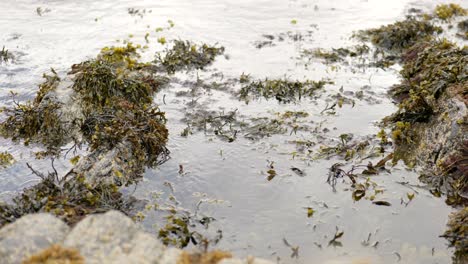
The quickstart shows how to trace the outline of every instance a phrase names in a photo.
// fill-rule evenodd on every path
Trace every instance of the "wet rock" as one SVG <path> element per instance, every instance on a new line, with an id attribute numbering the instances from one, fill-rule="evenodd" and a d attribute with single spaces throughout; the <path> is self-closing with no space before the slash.
<path id="1" fill-rule="evenodd" d="M 0 259 L 2 264 L 17 263 L 21 263 L 21 260 L 37 252 L 47 248 L 54 244 L 61 243 L 64 239 L 69 230 L 69 228 L 64 222 L 49 214 L 40 213 L 42 214 L 37 214 L 27 215 L 8 225 L 0 229 Z"/>
<path id="2" fill-rule="evenodd" d="M 65 239 L 64 246 L 78 249 L 85 258 L 88 263 L 156 263 L 163 253 L 164 247 L 157 239 L 146 233 L 140 230 L 138 226 L 129 218 L 120 212 L 114 211 L 110 211 L 104 214 L 90 215 L 76 225 Z"/>

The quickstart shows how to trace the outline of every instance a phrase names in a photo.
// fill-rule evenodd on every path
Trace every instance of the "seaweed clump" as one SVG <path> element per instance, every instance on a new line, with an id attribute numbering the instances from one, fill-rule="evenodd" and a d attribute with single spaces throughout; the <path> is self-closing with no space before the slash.
<path id="1" fill-rule="evenodd" d="M 351 58 L 362 56 L 370 52 L 369 46 L 363 44 L 361 45 L 357 45 L 347 48 L 333 48 L 329 51 L 320 48 L 309 50 L 303 50 L 301 56 L 304 57 L 310 57 L 322 59 L 328 63 L 335 63 L 344 61 L 346 57 L 353 57 Z"/>
<path id="2" fill-rule="evenodd" d="M 410 49 L 403 55 L 404 65 L 401 74 L 404 80 L 401 84 L 392 89 L 392 95 L 400 101 L 399 110 L 393 117 L 393 121 L 418 122 L 423 122 L 428 120 L 437 109 L 438 103 L 437 101 L 449 86 L 458 83 L 462 83 L 468 80 L 468 70 L 466 66 L 468 62 L 468 48 L 460 48 L 445 39 L 440 41 L 428 42 L 419 43 Z"/>
<path id="3" fill-rule="evenodd" d="M 13 156 L 9 153 L 6 151 L 4 152 L 0 152 L 0 168 L 4 168 L 7 167 L 15 162 L 15 160 Z"/>
<path id="4" fill-rule="evenodd" d="M 456 35 L 464 39 L 468 40 L 468 19 L 461 21 L 457 24 L 457 26 L 459 31 Z"/>
<path id="5" fill-rule="evenodd" d="M 47 149 L 49 153 L 57 154 L 60 146 L 66 144 L 67 139 L 65 129 L 67 121 L 60 118 L 61 114 L 59 110 L 63 105 L 60 101 L 55 100 L 47 95 L 52 91 L 56 89 L 60 79 L 52 68 L 52 75 L 44 74 L 43 77 L 45 81 L 39 85 L 39 89 L 35 98 L 32 102 L 27 102 L 21 105 L 15 101 L 15 108 L 6 108 L 2 110 L 7 116 L 6 120 L 0 124 L 0 134 L 4 137 L 11 138 L 14 142 L 22 139 L 24 144 L 28 146 L 30 142 L 43 144 Z"/>
<path id="6" fill-rule="evenodd" d="M 124 197 L 119 191 L 118 186 L 110 184 L 101 184 L 94 186 L 86 183 L 83 175 L 77 176 L 69 173 L 60 179 L 56 171 L 46 175 L 33 169 L 30 167 L 34 174 L 42 179 L 40 183 L 26 189 L 19 195 L 13 198 L 12 203 L 8 204 L 0 204 L 0 227 L 17 219 L 24 215 L 37 212 L 47 212 L 52 213 L 71 225 L 75 224 L 89 214 L 105 212 L 112 209 L 119 210 L 128 214 L 135 199 Z"/>
<path id="7" fill-rule="evenodd" d="M 437 5 L 434 11 L 434 15 L 440 19 L 445 21 L 449 20 L 455 16 L 463 16 L 468 14 L 468 11 L 460 6 L 460 5 L 452 3 L 448 4 L 445 4 Z"/>
<path id="8" fill-rule="evenodd" d="M 443 236 L 449 241 L 451 246 L 454 246 L 456 250 L 453 259 L 455 263 L 468 263 L 468 207 L 466 207 L 461 210 L 452 214 L 448 223 L 448 229 Z"/>
<path id="9" fill-rule="evenodd" d="M 206 66 L 210 64 L 215 60 L 216 56 L 220 55 L 224 53 L 224 47 L 220 47 L 212 46 L 205 44 L 198 46 L 189 41 L 175 40 L 173 47 L 170 49 L 166 50 L 164 56 L 159 53 L 157 54 L 156 63 L 161 65 L 168 73 L 172 74 L 179 70 L 196 68 L 194 69 L 202 69 Z"/>
<path id="10" fill-rule="evenodd" d="M 0 64 L 3 63 L 7 63 L 9 61 L 13 60 L 14 58 L 13 54 L 7 49 L 6 50 L 4 45 L 1 51 L 0 49 Z"/>
<path id="11" fill-rule="evenodd" d="M 232 253 L 216 250 L 214 250 L 214 251 L 202 253 L 194 253 L 190 254 L 186 252 L 183 252 L 179 258 L 177 262 L 177 264 L 216 264 L 220 262 L 221 260 L 225 259 L 232 258 Z"/>
<path id="12" fill-rule="evenodd" d="M 23 139 L 25 144 L 32 142 L 42 143 L 47 149 L 46 155 L 61 156 L 63 145 L 70 143 L 74 144 L 65 154 L 83 145 L 87 146 L 89 153 L 83 157 L 77 156 L 71 160 L 74 167 L 62 177 L 55 171 L 46 175 L 29 167 L 42 181 L 38 184 L 27 189 L 12 200 L 13 204 L 0 206 L 0 226 L 25 214 L 44 211 L 53 213 L 71 224 L 88 214 L 114 209 L 130 214 L 132 200 L 124 197 L 119 191 L 119 187 L 133 184 L 141 178 L 146 166 L 153 167 L 167 160 L 169 152 L 166 147 L 168 132 L 165 126 L 165 115 L 152 103 L 154 94 L 166 82 L 166 78 L 157 75 L 152 65 L 138 62 L 137 47 L 130 44 L 123 47 L 105 47 L 96 58 L 73 66 L 68 76 L 62 80 L 55 75 L 45 75 L 46 81 L 40 85 L 38 94 L 34 100 L 25 104 L 18 104 L 12 109 L 6 109 L 7 119 L 0 126 L 2 135 L 16 140 Z"/>
<path id="13" fill-rule="evenodd" d="M 258 98 L 262 97 L 266 99 L 275 98 L 278 102 L 287 103 L 298 101 L 306 97 L 311 97 L 315 96 L 317 91 L 321 89 L 328 84 L 333 84 L 333 82 L 328 80 L 313 81 L 309 80 L 303 81 L 293 81 L 286 79 L 267 79 L 263 80 L 258 80 L 254 81 L 246 80 L 243 86 L 239 92 L 239 99 L 249 102 L 250 98 Z"/>
<path id="14" fill-rule="evenodd" d="M 406 49 L 423 40 L 430 39 L 434 34 L 438 34 L 442 32 L 442 28 L 435 26 L 428 21 L 420 20 L 411 17 L 404 20 L 395 22 L 395 23 L 379 27 L 379 28 L 363 30 L 354 35 L 359 39 L 365 41 L 371 41 L 374 45 L 387 51 L 396 52 L 401 52 Z"/>
<path id="15" fill-rule="evenodd" d="M 52 246 L 24 260 L 23 260 L 22 264 L 84 264 L 85 262 L 84 258 L 76 249 L 68 248 L 61 247 L 60 245 L 52 245 Z"/>

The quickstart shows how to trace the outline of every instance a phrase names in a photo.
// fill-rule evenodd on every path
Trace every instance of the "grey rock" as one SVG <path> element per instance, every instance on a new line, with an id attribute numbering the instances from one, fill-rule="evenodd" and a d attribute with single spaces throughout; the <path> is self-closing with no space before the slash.
<path id="1" fill-rule="evenodd" d="M 159 263 L 157 264 L 176 264 L 181 256 L 181 255 L 183 252 L 182 250 L 175 248 L 170 248 L 166 250 L 162 256 Z"/>
<path id="2" fill-rule="evenodd" d="M 43 213 L 38 214 L 31 214 L 22 217 L 13 223 L 7 225 L 0 229 L 0 259 L 2 264 L 7 264 L 20 263 L 25 258 L 31 255 L 49 247 L 54 244 L 58 244 L 62 242 L 69 231 L 69 227 L 64 222 L 49 214 Z"/>
<path id="3" fill-rule="evenodd" d="M 142 231 L 130 218 L 119 212 L 115 211 L 110 211 L 106 213 L 88 216 L 76 225 L 65 239 L 64 244 L 65 247 L 72 247 L 78 249 L 85 258 L 87 263 L 136 263 L 140 264 L 153 263 L 159 263 L 158 261 L 162 255 L 165 247 L 155 238 L 149 234 Z"/>

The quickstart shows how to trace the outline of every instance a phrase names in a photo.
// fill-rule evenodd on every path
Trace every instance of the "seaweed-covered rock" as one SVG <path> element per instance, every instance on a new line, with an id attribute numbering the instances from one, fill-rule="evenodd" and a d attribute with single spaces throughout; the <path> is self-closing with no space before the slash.
<path id="1" fill-rule="evenodd" d="M 467 91 L 468 83 L 468 49 L 459 47 L 445 40 L 419 44 L 408 50 L 404 56 L 404 66 L 401 72 L 404 79 L 401 84 L 393 87 L 392 94 L 399 102 L 399 110 L 387 120 L 393 124 L 393 137 L 395 145 L 395 152 L 394 159 L 401 159 L 410 165 L 420 165 L 426 168 L 421 178 L 426 181 L 432 183 L 436 190 L 446 192 L 448 196 L 447 203 L 452 204 L 461 204 L 466 203 L 468 196 L 468 180 L 466 159 L 468 151 L 468 142 L 466 138 L 468 127 Z"/>
<path id="2" fill-rule="evenodd" d="M 25 216 L 11 224 L 4 226 L 0 231 L 0 257 L 1 263 L 8 264 L 21 263 L 21 260 L 37 252 L 47 248 L 54 244 L 61 243 L 65 238 L 70 228 L 65 223 L 49 214 L 42 213 Z"/>
<path id="3" fill-rule="evenodd" d="M 400 52 L 412 46 L 418 42 L 430 38 L 434 35 L 442 32 L 441 28 L 433 25 L 430 21 L 416 19 L 410 17 L 405 20 L 396 22 L 388 25 L 382 26 L 378 28 L 359 31 L 355 36 L 359 39 L 366 41 L 371 41 L 374 45 L 387 51 L 396 52 Z"/>
<path id="4" fill-rule="evenodd" d="M 156 263 L 163 253 L 164 247 L 156 238 L 140 230 L 136 224 L 122 213 L 115 211 L 110 211 L 104 214 L 90 215 L 76 225 L 67 236 L 64 242 L 64 247 L 76 248 L 85 258 L 87 263 Z"/>
<path id="5" fill-rule="evenodd" d="M 0 125 L 1 134 L 14 140 L 22 140 L 26 145 L 30 142 L 42 143 L 47 149 L 46 155 L 61 156 L 63 146 L 73 142 L 74 147 L 87 146 L 88 152 L 84 157 L 76 156 L 71 161 L 76 166 L 64 175 L 57 175 L 56 171 L 45 175 L 30 167 L 34 174 L 41 178 L 42 182 L 25 190 L 23 194 L 15 197 L 11 205 L 0 205 L 0 225 L 13 220 L 24 214 L 38 212 L 52 212 L 61 217 L 70 224 L 77 222 L 86 214 L 100 212 L 111 209 L 125 210 L 131 202 L 123 199 L 118 187 L 134 183 L 141 178 L 146 166 L 153 167 L 168 159 L 168 151 L 166 147 L 168 132 L 165 126 L 165 116 L 157 106 L 152 105 L 154 93 L 166 82 L 166 78 L 156 74 L 155 69 L 149 64 L 138 62 L 137 48 L 129 44 L 124 47 L 104 48 L 96 58 L 73 66 L 71 72 L 61 80 L 53 70 L 51 75 L 44 75 L 45 82 L 39 86 L 39 90 L 35 99 L 25 104 L 18 104 L 13 108 L 4 110 L 8 118 Z"/>
<path id="6" fill-rule="evenodd" d="M 461 210 L 452 214 L 449 221 L 448 225 L 448 229 L 443 236 L 449 240 L 450 244 L 456 248 L 454 259 L 454 263 L 468 263 L 468 207 L 466 207 Z"/>

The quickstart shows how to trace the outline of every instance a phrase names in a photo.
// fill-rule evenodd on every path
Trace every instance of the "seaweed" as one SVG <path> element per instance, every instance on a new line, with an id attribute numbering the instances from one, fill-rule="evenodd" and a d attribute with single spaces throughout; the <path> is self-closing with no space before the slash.
<path id="1" fill-rule="evenodd" d="M 64 123 L 60 118 L 58 110 L 62 107 L 59 103 L 48 101 L 40 104 L 32 103 L 21 104 L 15 103 L 16 107 L 12 109 L 4 109 L 4 113 L 8 116 L 6 120 L 0 124 L 0 132 L 3 137 L 11 138 L 14 141 L 18 141 L 19 139 L 23 139 L 26 146 L 33 142 L 38 142 L 44 145 L 48 150 L 51 153 L 57 154 L 60 150 L 60 146 L 64 145 L 67 141 L 66 136 L 66 132 L 64 127 Z"/>
<path id="2" fill-rule="evenodd" d="M 168 132 L 165 126 L 165 116 L 153 102 L 153 95 L 168 79 L 157 75 L 153 66 L 149 64 L 138 62 L 138 47 L 130 43 L 123 47 L 104 47 L 96 58 L 73 66 L 68 76 L 62 81 L 52 68 L 52 75 L 44 75 L 45 81 L 40 85 L 36 98 L 31 102 L 20 104 L 16 102 L 13 108 L 4 110 L 7 117 L 0 127 L 3 136 L 18 140 L 23 139 L 26 145 L 32 142 L 42 143 L 47 151 L 39 153 L 38 158 L 49 155 L 57 156 L 61 155 L 64 144 L 75 143 L 64 155 L 84 144 L 88 147 L 88 154 L 83 157 L 77 156 L 71 159 L 73 168 L 60 177 L 52 164 L 53 173 L 42 174 L 28 165 L 35 175 L 41 178 L 40 183 L 24 190 L 13 199 L 13 204 L 0 205 L 0 226 L 25 214 L 37 212 L 50 212 L 72 224 L 88 214 L 115 209 L 130 215 L 134 199 L 122 195 L 119 191 L 119 187 L 133 184 L 141 178 L 146 166 L 153 167 L 165 162 L 168 158 L 169 152 L 166 147 Z"/>
<path id="3" fill-rule="evenodd" d="M 457 4 L 451 3 L 449 4 L 445 4 L 437 5 L 434 11 L 434 15 L 440 19 L 444 21 L 447 21 L 456 16 L 463 16 L 468 14 L 468 10 L 467 10 L 463 8 L 459 5 Z"/>
<path id="4" fill-rule="evenodd" d="M 423 40 L 430 39 L 434 34 L 438 34 L 442 32 L 442 28 L 435 26 L 428 21 L 420 20 L 410 17 L 405 20 L 377 28 L 372 29 L 362 30 L 355 34 L 354 37 L 364 41 L 369 41 L 378 47 L 390 52 L 401 52 L 406 49 Z"/>
<path id="5" fill-rule="evenodd" d="M 456 250 L 453 259 L 454 263 L 466 263 L 468 260 L 468 207 L 464 207 L 464 208 L 457 212 L 452 213 L 447 224 L 448 228 L 443 236 L 449 241 L 451 246 L 455 247 Z"/>
<path id="6" fill-rule="evenodd" d="M 327 50 L 320 48 L 309 50 L 303 50 L 301 53 L 301 57 L 310 57 L 322 59 L 327 63 L 331 63 L 342 62 L 347 57 L 357 57 L 365 55 L 363 54 L 368 54 L 370 51 L 370 47 L 364 44 L 360 44 L 362 45 L 357 45 L 346 48 L 332 48 L 331 50 Z"/>
<path id="7" fill-rule="evenodd" d="M 166 245 L 176 246 L 180 248 L 186 248 L 190 243 L 196 246 L 204 252 L 207 252 L 209 245 L 216 245 L 222 239 L 223 235 L 222 230 L 217 230 L 215 235 L 210 238 L 206 237 L 198 231 L 196 231 L 196 227 L 201 225 L 204 229 L 208 229 L 209 226 L 215 219 L 211 217 L 199 215 L 198 213 L 199 207 L 204 200 L 200 200 L 197 204 L 197 208 L 194 214 L 187 211 L 177 211 L 175 207 L 171 206 L 169 208 L 170 215 L 164 217 L 167 222 L 165 226 L 159 229 L 158 234 L 158 238 Z M 176 199 L 173 196 L 172 199 Z"/>
<path id="8" fill-rule="evenodd" d="M 155 166 L 165 161 L 168 153 L 165 144 L 167 140 L 168 132 L 164 125 L 166 120 L 163 112 L 159 111 L 158 107 L 150 107 L 144 110 L 136 108 L 132 109 L 129 103 L 130 108 L 126 111 L 120 111 L 113 109 L 104 109 L 102 113 L 94 113 L 87 116 L 81 128 L 84 137 L 89 144 L 91 151 L 101 149 L 112 149 L 122 142 L 129 142 L 131 151 L 136 163 L 141 161 L 148 166 Z"/>
<path id="9" fill-rule="evenodd" d="M 20 194 L 13 198 L 12 204 L 0 204 L 0 227 L 11 222 L 23 215 L 40 212 L 48 212 L 55 215 L 71 225 L 76 223 L 89 214 L 103 212 L 114 209 L 129 214 L 135 199 L 130 197 L 125 197 L 118 191 L 118 187 L 114 185 L 100 184 L 94 187 L 87 183 L 83 175 L 74 175 L 73 170 L 62 177 L 60 177 L 55 169 L 53 173 L 44 174 L 35 170 L 28 164 L 33 173 L 41 179 L 40 183 L 26 189 Z"/>
<path id="10" fill-rule="evenodd" d="M 6 151 L 4 152 L 0 152 L 0 168 L 5 168 L 9 166 L 15 162 L 15 160 L 13 156 L 9 153 Z"/>
<path id="11" fill-rule="evenodd" d="M 200 252 L 195 252 L 190 254 L 184 251 L 177 261 L 177 264 L 216 264 L 222 261 L 223 259 L 227 259 L 232 258 L 232 254 L 228 252 L 217 250 L 213 250 L 215 251 L 206 252 L 198 253 Z"/>
<path id="12" fill-rule="evenodd" d="M 411 48 L 403 55 L 404 65 L 400 73 L 404 80 L 401 84 L 392 88 L 391 94 L 400 101 L 398 112 L 392 116 L 392 121 L 419 122 L 427 122 L 433 113 L 438 111 L 437 101 L 449 86 L 459 83 L 467 82 L 468 78 L 468 69 L 466 66 L 468 62 L 468 47 L 461 48 L 450 42 L 445 39 L 438 41 L 419 43 Z"/>
<path id="13" fill-rule="evenodd" d="M 4 45 L 1 51 L 0 49 L 0 64 L 2 63 L 6 63 L 10 61 L 14 60 L 14 56 L 7 48 L 6 50 Z"/>
<path id="14" fill-rule="evenodd" d="M 84 264 L 86 259 L 81 255 L 79 251 L 73 248 L 65 248 L 57 244 L 55 244 L 33 255 L 22 261 L 22 264 Z"/>
<path id="15" fill-rule="evenodd" d="M 457 25 L 458 31 L 457 36 L 458 36 L 466 40 L 468 40 L 468 19 L 464 19 L 466 20 L 460 21 Z"/>
<path id="16" fill-rule="evenodd" d="M 224 47 L 211 46 L 207 44 L 197 45 L 189 41 L 175 40 L 172 48 L 165 51 L 164 55 L 157 53 L 155 63 L 161 65 L 168 73 L 172 74 L 177 71 L 185 69 L 189 70 L 193 68 L 198 69 L 202 69 L 213 62 L 217 56 L 224 53 Z"/>
<path id="17" fill-rule="evenodd" d="M 250 81 L 244 84 L 238 94 L 238 98 L 248 103 L 252 98 L 257 99 L 262 97 L 266 99 L 274 98 L 281 103 L 286 103 L 295 102 L 307 97 L 314 97 L 317 91 L 322 89 L 326 84 L 333 84 L 333 82 L 328 80 L 313 81 L 309 80 L 303 81 L 294 81 L 286 79 L 266 79 L 262 80 Z"/>

